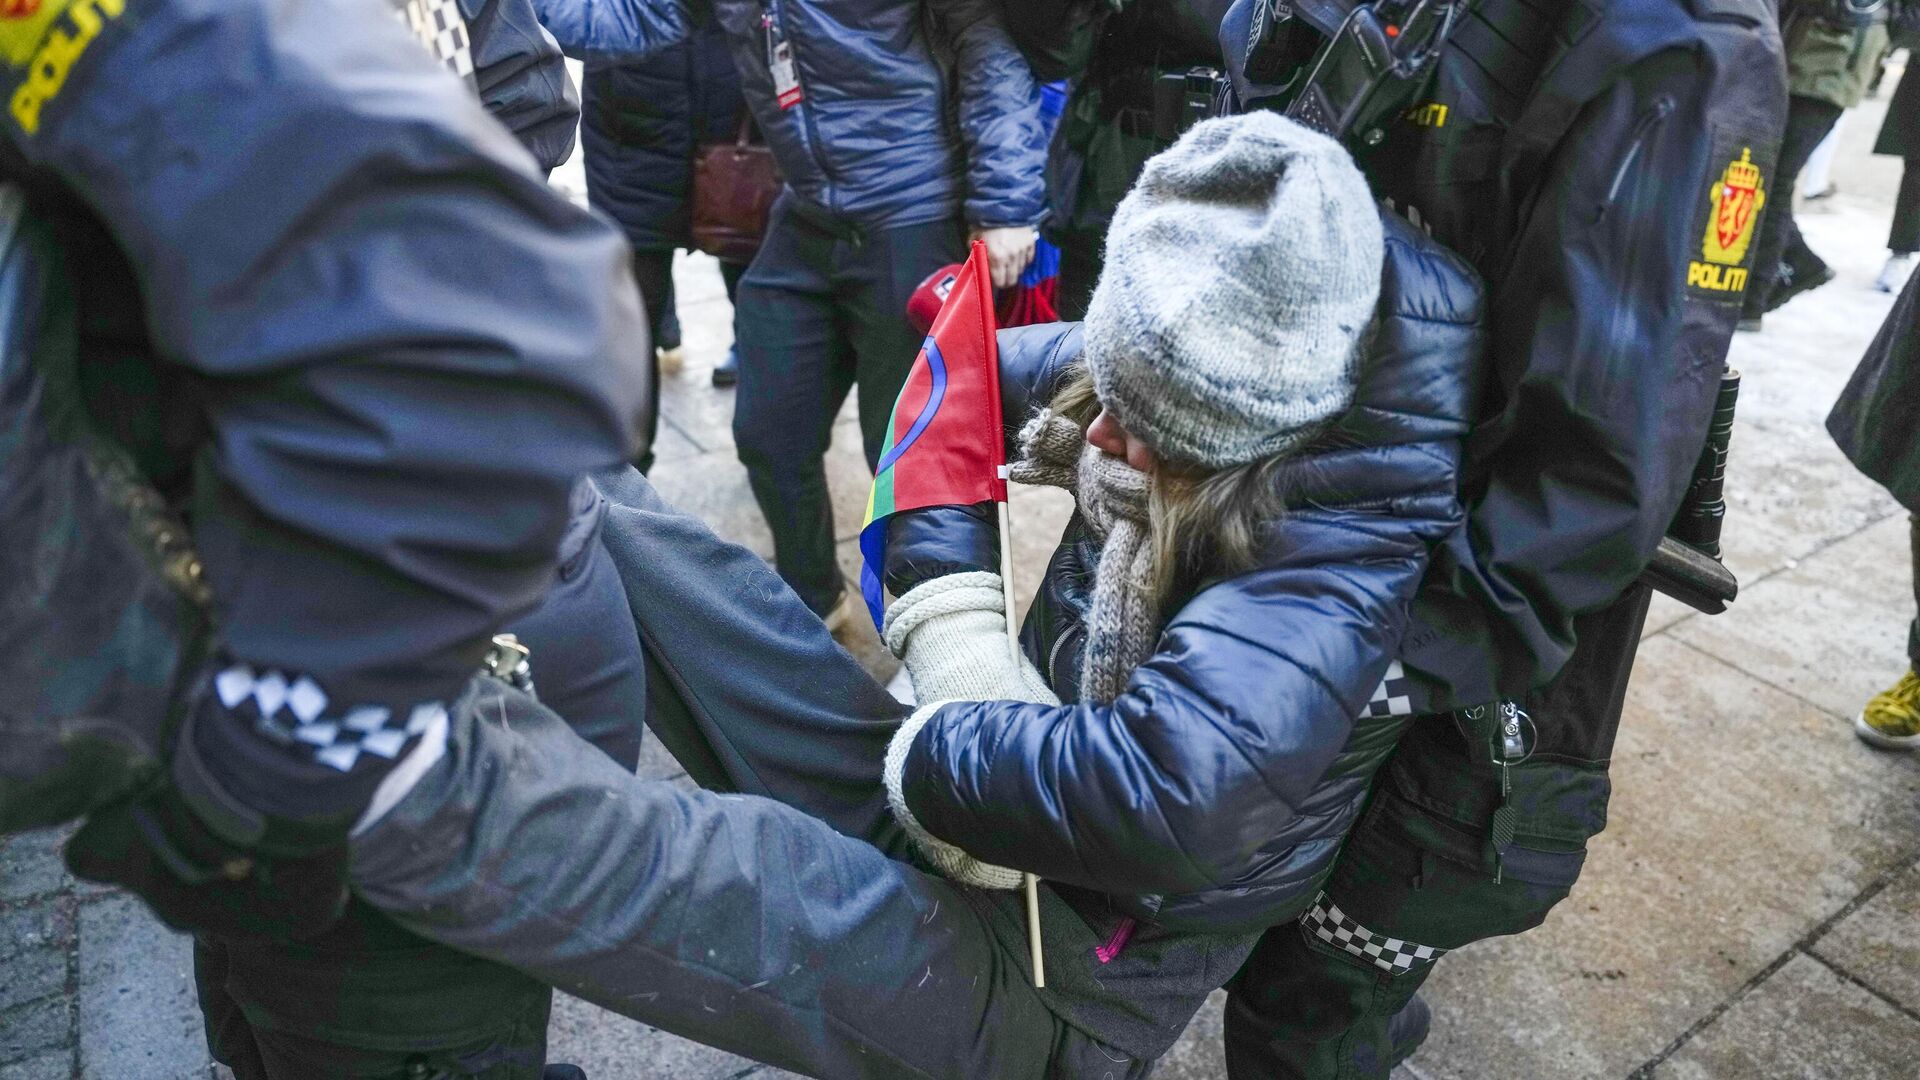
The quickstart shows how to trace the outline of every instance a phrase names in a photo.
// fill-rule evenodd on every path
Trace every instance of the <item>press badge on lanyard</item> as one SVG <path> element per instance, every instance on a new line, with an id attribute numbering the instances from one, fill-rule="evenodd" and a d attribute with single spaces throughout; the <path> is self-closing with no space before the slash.
<path id="1" fill-rule="evenodd" d="M 770 13 L 762 17 L 767 33 L 768 63 L 777 102 L 782 110 L 790 109 L 802 101 L 804 93 L 799 83 L 791 45 L 782 32 L 774 13 Z"/>

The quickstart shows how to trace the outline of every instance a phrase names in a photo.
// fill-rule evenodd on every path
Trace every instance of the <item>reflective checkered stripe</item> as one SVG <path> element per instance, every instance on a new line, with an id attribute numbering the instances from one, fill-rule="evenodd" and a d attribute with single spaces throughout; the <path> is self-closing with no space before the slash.
<path id="1" fill-rule="evenodd" d="M 1415 964 L 1428 963 L 1445 954 L 1446 950 L 1402 940 L 1373 932 L 1346 915 L 1323 892 L 1318 895 L 1314 904 L 1300 919 L 1302 931 L 1372 964 L 1389 974 L 1396 975 L 1408 972 Z"/>
<path id="2" fill-rule="evenodd" d="M 396 16 L 422 43 L 436 60 L 444 64 L 457 75 L 472 82 L 475 78 L 470 35 L 457 0 L 392 0 Z"/>
<path id="3" fill-rule="evenodd" d="M 1402 664 L 1397 659 L 1390 664 L 1384 679 L 1360 714 L 1361 720 L 1412 715 L 1413 710 L 1409 693 L 1411 680 L 1406 677 Z"/>
<path id="4" fill-rule="evenodd" d="M 447 716 L 442 702 L 427 702 L 409 708 L 403 715 L 385 707 L 368 705 L 336 706 L 312 677 L 233 664 L 221 670 L 212 681 L 216 697 L 228 711 L 248 722 L 263 736 L 293 748 L 305 748 L 316 762 L 346 773 L 365 754 L 389 760 L 397 759 L 416 737 Z"/>

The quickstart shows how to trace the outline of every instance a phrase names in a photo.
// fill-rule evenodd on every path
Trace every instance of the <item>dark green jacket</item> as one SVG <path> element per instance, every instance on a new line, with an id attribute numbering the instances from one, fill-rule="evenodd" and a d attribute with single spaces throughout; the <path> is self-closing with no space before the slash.
<path id="1" fill-rule="evenodd" d="M 1788 67 L 1788 88 L 1791 95 L 1823 101 L 1843 109 L 1850 109 L 1860 103 L 1889 47 L 1890 35 L 1884 18 L 1859 29 L 1834 25 L 1804 7 L 1787 15 L 1782 27 Z"/>

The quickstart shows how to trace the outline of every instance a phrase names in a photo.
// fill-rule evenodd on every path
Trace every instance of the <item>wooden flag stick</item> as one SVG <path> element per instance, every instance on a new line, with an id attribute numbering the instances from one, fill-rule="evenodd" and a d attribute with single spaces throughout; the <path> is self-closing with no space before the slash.
<path id="1" fill-rule="evenodd" d="M 1018 640 L 1013 569 L 1010 500 L 997 503 L 1001 541 L 1001 570 L 1008 640 L 1014 667 L 1017 672 L 1023 660 Z M 1043 950 L 1039 912 L 1038 878 L 1030 873 L 1023 873 L 1022 877 L 1025 894 L 1027 922 L 1034 986 L 1041 989 L 1045 986 Z M 1007 467 L 1001 466 L 1003 480 Z"/>

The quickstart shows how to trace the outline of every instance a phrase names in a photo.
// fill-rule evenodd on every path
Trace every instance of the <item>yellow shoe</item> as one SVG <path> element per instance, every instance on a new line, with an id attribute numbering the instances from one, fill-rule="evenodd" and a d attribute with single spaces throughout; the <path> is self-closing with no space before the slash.
<path id="1" fill-rule="evenodd" d="M 1910 669 L 1894 686 L 1870 699 L 1855 721 L 1856 734 L 1865 742 L 1884 749 L 1910 750 L 1920 746 L 1920 676 Z"/>

